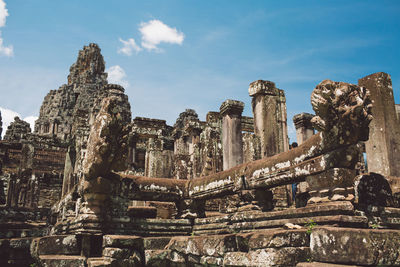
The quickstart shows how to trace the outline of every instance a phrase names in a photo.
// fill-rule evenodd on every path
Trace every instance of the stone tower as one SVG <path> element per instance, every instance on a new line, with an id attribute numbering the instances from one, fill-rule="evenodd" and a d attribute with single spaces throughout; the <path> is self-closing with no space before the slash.
<path id="1" fill-rule="evenodd" d="M 68 83 L 63 85 L 57 90 L 51 90 L 45 97 L 41 107 L 39 117 L 35 124 L 35 133 L 44 136 L 51 136 L 57 139 L 68 142 L 69 146 L 65 163 L 63 187 L 62 193 L 63 195 L 69 191 L 79 179 L 79 175 L 86 152 L 86 148 L 90 130 L 96 116 L 99 112 L 100 104 L 103 99 L 110 96 L 115 96 L 120 99 L 119 106 L 121 110 L 122 121 L 127 124 L 131 122 L 131 111 L 128 96 L 124 93 L 124 89 L 121 85 L 108 84 L 107 79 L 107 73 L 105 73 L 105 63 L 100 49 L 98 45 L 92 43 L 80 50 L 76 62 L 71 65 L 68 77 Z"/>
<path id="2" fill-rule="evenodd" d="M 64 84 L 57 90 L 51 90 L 45 97 L 41 107 L 39 117 L 35 124 L 34 132 L 43 135 L 54 135 L 63 140 L 69 139 L 81 130 L 79 125 L 86 125 L 92 115 L 91 113 L 94 108 L 95 100 L 104 94 L 103 86 L 107 84 L 107 73 L 105 73 L 105 63 L 100 49 L 98 45 L 92 43 L 82 49 L 79 53 L 77 60 L 70 68 L 70 73 L 68 76 L 68 84 Z"/>

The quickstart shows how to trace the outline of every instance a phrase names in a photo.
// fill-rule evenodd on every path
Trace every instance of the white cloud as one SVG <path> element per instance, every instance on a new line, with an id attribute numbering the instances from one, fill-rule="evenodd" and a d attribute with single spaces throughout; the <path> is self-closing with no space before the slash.
<path id="1" fill-rule="evenodd" d="M 141 36 L 141 45 L 140 47 L 132 37 L 127 40 L 120 39 L 119 37 L 119 41 L 123 44 L 123 47 L 118 49 L 118 53 L 123 54 L 131 56 L 134 50 L 137 53 L 143 50 L 143 47 L 149 51 L 153 50 L 157 52 L 161 52 L 163 50 L 157 47 L 160 43 L 164 43 L 177 44 L 182 45 L 184 38 L 184 34 L 175 28 L 170 27 L 159 20 L 149 20 L 151 21 L 141 23 L 139 29 Z"/>
<path id="2" fill-rule="evenodd" d="M 0 33 L 0 55 L 3 55 L 9 57 L 13 56 L 13 47 L 12 45 L 8 46 L 4 46 L 3 43 L 3 38 L 1 36 L 1 30 Z"/>
<path id="3" fill-rule="evenodd" d="M 8 10 L 6 9 L 6 5 L 4 1 L 2 0 L 0 0 L 0 27 L 4 27 L 6 23 L 6 18 L 9 14 L 8 15 Z"/>
<path id="4" fill-rule="evenodd" d="M 170 27 L 159 20 L 152 20 L 148 22 L 141 22 L 139 30 L 142 35 L 142 40 L 141 44 L 145 49 L 150 50 L 154 50 L 159 51 L 158 45 L 163 42 L 168 43 L 182 45 L 184 38 L 184 33 L 180 32 L 175 28 Z"/>
<path id="5" fill-rule="evenodd" d="M 130 38 L 126 41 L 120 38 L 119 40 L 123 45 L 123 47 L 119 49 L 118 48 L 118 53 L 124 54 L 130 56 L 132 55 L 132 52 L 133 50 L 137 53 L 143 49 L 138 45 L 136 43 L 134 39 L 132 38 Z"/>
<path id="6" fill-rule="evenodd" d="M 15 117 L 20 117 L 21 119 L 21 115 L 18 113 L 12 110 L 0 107 L 0 109 L 2 120 L 2 126 L 3 130 L 1 136 L 3 137 L 5 134 L 10 123 L 13 122 Z M 35 116 L 29 116 L 22 119 L 30 124 L 30 127 L 33 132 L 34 126 L 34 122 L 39 118 Z"/>
<path id="7" fill-rule="evenodd" d="M 123 68 L 118 65 L 114 65 L 116 66 L 111 66 L 111 67 L 107 69 L 108 75 L 108 80 L 110 83 L 114 83 L 119 84 L 126 88 L 129 86 L 129 82 L 125 80 L 126 76 L 126 74 Z"/>
<path id="8" fill-rule="evenodd" d="M 8 10 L 6 9 L 6 5 L 4 1 L 2 0 L 0 0 L 0 28 L 5 26 L 6 22 L 6 18 L 9 14 L 8 15 Z M 3 39 L 1 36 L 1 30 L 0 32 L 0 55 L 4 55 L 8 57 L 14 56 L 13 55 L 13 46 L 4 46 L 3 43 Z"/>

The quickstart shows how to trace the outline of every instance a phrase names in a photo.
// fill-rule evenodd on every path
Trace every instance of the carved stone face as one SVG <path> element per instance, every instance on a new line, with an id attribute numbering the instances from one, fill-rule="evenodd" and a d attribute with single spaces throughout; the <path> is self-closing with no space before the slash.
<path id="1" fill-rule="evenodd" d="M 342 82 L 336 82 L 329 80 L 324 80 L 315 88 L 311 96 L 311 102 L 316 115 L 312 120 L 313 126 L 318 130 L 322 132 L 327 146 L 354 144 L 360 141 L 364 141 L 368 140 L 369 132 L 369 124 L 372 118 L 371 111 L 372 105 L 369 96 L 369 92 L 366 88 L 351 84 Z"/>

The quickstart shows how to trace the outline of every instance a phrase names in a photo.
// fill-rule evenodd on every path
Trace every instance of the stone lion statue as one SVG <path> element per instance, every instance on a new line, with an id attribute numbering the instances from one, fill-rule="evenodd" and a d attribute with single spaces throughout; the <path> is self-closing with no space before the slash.
<path id="1" fill-rule="evenodd" d="M 364 87 L 342 82 L 336 82 L 329 80 L 325 80 L 316 86 L 311 96 L 311 103 L 316 115 L 311 121 L 314 127 L 321 132 L 326 146 L 337 146 L 355 144 L 360 141 L 364 141 L 368 140 L 369 132 L 369 124 L 372 119 L 371 111 L 372 105 L 370 98 L 369 91 Z"/>

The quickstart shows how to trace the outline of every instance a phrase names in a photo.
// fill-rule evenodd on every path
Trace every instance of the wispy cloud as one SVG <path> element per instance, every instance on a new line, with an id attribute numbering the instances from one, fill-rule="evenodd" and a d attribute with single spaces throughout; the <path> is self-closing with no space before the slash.
<path id="1" fill-rule="evenodd" d="M 119 39 L 119 41 L 123 44 L 122 48 L 118 49 L 118 53 L 130 56 L 132 55 L 134 50 L 137 53 L 145 49 L 148 51 L 162 52 L 163 50 L 158 46 L 162 43 L 165 43 L 182 45 L 185 35 L 180 31 L 167 25 L 159 20 L 152 20 L 140 23 L 139 29 L 138 29 L 141 35 L 141 45 L 140 47 L 132 37 L 127 40 Z"/>
<path id="2" fill-rule="evenodd" d="M 131 56 L 133 51 L 134 51 L 137 53 L 141 51 L 142 49 L 139 45 L 138 46 L 133 38 L 130 38 L 127 40 L 126 41 L 120 38 L 119 40 L 123 45 L 123 47 L 118 50 L 118 53 L 123 54 L 130 56 Z"/>
<path id="3" fill-rule="evenodd" d="M 123 68 L 118 65 L 114 65 L 116 66 L 111 66 L 111 67 L 107 69 L 108 75 L 108 80 L 110 83 L 114 83 L 119 84 L 126 88 L 129 87 L 129 82 L 124 78 L 126 78 L 126 74 Z"/>
<path id="4" fill-rule="evenodd" d="M 0 0 L 0 28 L 4 27 L 6 23 L 6 17 L 9 16 L 8 11 L 6 7 L 4 0 Z M 9 57 L 13 56 L 13 46 L 4 46 L 3 41 L 3 39 L 1 35 L 1 30 L 0 33 L 0 55 L 3 55 Z"/>

